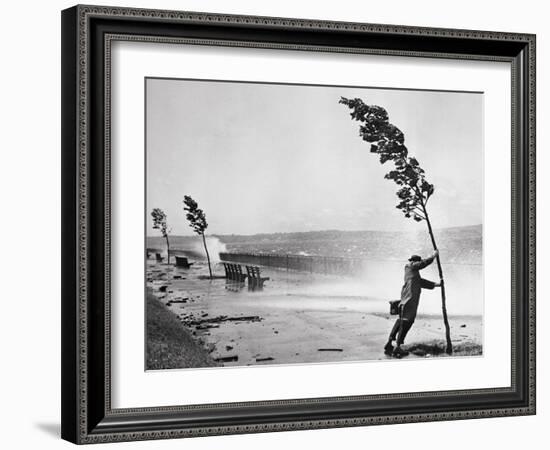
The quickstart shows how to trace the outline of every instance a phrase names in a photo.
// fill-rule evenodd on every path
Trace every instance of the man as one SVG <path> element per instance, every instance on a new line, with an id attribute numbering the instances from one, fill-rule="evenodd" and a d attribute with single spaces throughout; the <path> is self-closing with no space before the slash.
<path id="1" fill-rule="evenodd" d="M 404 268 L 404 283 L 401 293 L 401 300 L 399 304 L 399 317 L 396 321 L 392 329 L 387 343 L 384 348 L 385 354 L 400 357 L 408 355 L 408 352 L 401 348 L 407 334 L 413 324 L 416 317 L 422 287 L 423 289 L 433 289 L 436 287 L 440 287 L 443 280 L 437 283 L 421 278 L 419 271 L 430 265 L 439 253 L 437 249 L 433 255 L 423 260 L 420 256 L 416 255 L 411 256 Z M 397 342 L 394 350 L 392 343 L 397 338 Z"/>

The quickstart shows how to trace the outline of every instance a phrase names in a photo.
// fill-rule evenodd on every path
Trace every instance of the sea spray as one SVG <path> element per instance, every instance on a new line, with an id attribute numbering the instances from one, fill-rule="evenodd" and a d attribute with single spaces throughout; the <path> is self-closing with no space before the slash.
<path id="1" fill-rule="evenodd" d="M 453 306 L 453 315 L 483 315 L 484 294 L 483 287 L 483 273 L 482 266 L 477 264 L 458 264 L 448 263 L 445 279 L 447 287 L 448 303 Z M 404 266 L 406 262 L 382 261 L 369 261 L 365 266 L 364 273 L 356 277 L 348 283 L 342 282 L 343 287 L 347 284 L 346 293 L 363 295 L 367 293 L 371 297 L 389 300 L 399 299 L 403 282 Z M 431 314 L 440 314 L 439 290 L 435 288 L 434 290 L 422 290 L 418 313 Z M 439 281 L 436 266 L 432 265 L 421 271 L 421 277 L 433 281 Z"/>
<path id="2" fill-rule="evenodd" d="M 365 311 L 389 314 L 389 301 L 400 299 L 405 262 L 369 261 L 365 266 L 364 273 L 351 277 L 317 274 L 279 269 L 276 279 L 282 283 L 286 298 L 296 303 L 296 298 L 306 298 L 311 308 L 318 299 L 317 309 L 324 309 L 330 305 L 353 309 L 358 308 Z M 453 306 L 453 316 L 462 315 L 473 315 L 478 316 L 483 314 L 483 274 L 480 266 L 470 265 L 448 264 L 448 268 L 446 282 L 448 286 L 449 301 Z M 433 290 L 422 290 L 418 314 L 441 315 L 437 288 Z M 423 279 L 438 280 L 436 268 L 430 266 L 421 272 Z M 274 288 L 272 282 L 270 294 Z"/>
<path id="3" fill-rule="evenodd" d="M 202 259 L 206 259 L 206 255 L 203 243 L 201 237 L 187 238 L 185 245 L 181 245 L 181 250 L 185 251 L 189 256 Z M 218 238 L 214 236 L 206 236 L 206 244 L 209 251 L 211 262 L 215 264 L 220 262 L 220 252 L 226 252 L 227 250 L 226 245 Z"/>
<path id="4" fill-rule="evenodd" d="M 220 262 L 220 253 L 227 252 L 227 248 L 225 244 L 218 238 L 214 236 L 206 236 L 206 243 L 210 253 L 211 262 L 216 263 Z M 196 242 L 196 248 L 194 248 L 195 251 L 200 252 L 206 257 L 204 253 L 204 248 L 201 241 Z"/>

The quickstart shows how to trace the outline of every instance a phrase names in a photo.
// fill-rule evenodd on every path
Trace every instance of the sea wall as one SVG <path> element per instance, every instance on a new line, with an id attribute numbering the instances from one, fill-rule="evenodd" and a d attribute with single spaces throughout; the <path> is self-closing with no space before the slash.
<path id="1" fill-rule="evenodd" d="M 362 273 L 365 268 L 365 260 L 358 258 L 330 257 L 322 256 L 288 255 L 256 253 L 239 253 L 221 252 L 220 257 L 221 261 L 280 268 L 305 272 L 325 274 L 346 275 L 356 275 Z"/>

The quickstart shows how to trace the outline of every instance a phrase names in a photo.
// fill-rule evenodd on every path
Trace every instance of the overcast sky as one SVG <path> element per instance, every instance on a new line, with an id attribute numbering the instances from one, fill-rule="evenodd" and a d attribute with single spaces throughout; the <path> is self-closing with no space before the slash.
<path id="1" fill-rule="evenodd" d="M 391 122 L 404 132 L 409 154 L 416 156 L 436 190 L 428 208 L 435 228 L 483 223 L 483 95 L 478 93 L 460 93 L 264 84 L 148 79 L 146 93 L 147 211 L 148 235 L 159 234 L 151 228 L 150 209 L 157 207 L 165 210 L 173 234 L 193 234 L 185 219 L 182 202 L 184 195 L 191 195 L 207 215 L 210 234 L 247 234 L 335 229 L 344 230 L 407 230 L 426 226 L 407 219 L 395 207 L 397 186 L 383 177 L 392 167 L 391 163 L 379 164 L 378 156 L 369 152 L 370 145 L 357 136 L 359 123 L 351 120 L 348 108 L 338 103 L 340 96 L 362 98 L 366 103 L 380 105 L 388 111 Z"/>

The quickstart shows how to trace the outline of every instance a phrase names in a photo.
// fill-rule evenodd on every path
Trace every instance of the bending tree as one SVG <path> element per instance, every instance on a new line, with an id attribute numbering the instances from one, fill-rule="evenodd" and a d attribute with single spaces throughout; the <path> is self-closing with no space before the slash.
<path id="1" fill-rule="evenodd" d="M 393 181 L 400 187 L 397 193 L 399 201 L 396 207 L 402 211 L 406 218 L 411 218 L 418 222 L 425 220 L 434 250 L 438 250 L 428 212 L 427 204 L 434 191 L 434 186 L 427 181 L 425 175 L 416 158 L 408 155 L 408 151 L 404 143 L 405 139 L 403 132 L 394 125 L 390 123 L 387 111 L 379 106 L 365 104 L 360 98 L 350 99 L 342 97 L 339 102 L 349 107 L 351 119 L 360 122 L 359 133 L 364 141 L 371 143 L 370 151 L 379 155 L 381 164 L 392 160 L 395 168 L 386 174 L 385 178 Z M 445 286 L 443 280 L 443 273 L 439 254 L 436 261 L 441 283 L 442 310 L 446 333 L 446 354 L 452 354 L 452 345 L 450 335 L 450 329 L 447 315 L 446 304 Z"/>
<path id="2" fill-rule="evenodd" d="M 207 247 L 205 236 L 205 231 L 208 226 L 205 215 L 202 209 L 198 208 L 198 205 L 196 201 L 192 199 L 192 197 L 185 195 L 184 198 L 184 202 L 185 206 L 184 209 L 187 213 L 186 217 L 189 222 L 190 226 L 198 235 L 202 236 L 203 243 L 206 253 L 210 277 L 212 280 L 212 275 L 211 264 L 209 254 Z"/>
<path id="3" fill-rule="evenodd" d="M 170 248 L 168 236 L 169 231 L 167 228 L 167 217 L 163 210 L 159 208 L 154 208 L 151 213 L 153 221 L 153 228 L 159 230 L 166 241 L 167 251 L 167 257 L 168 265 L 170 262 L 170 254 L 169 252 Z"/>

